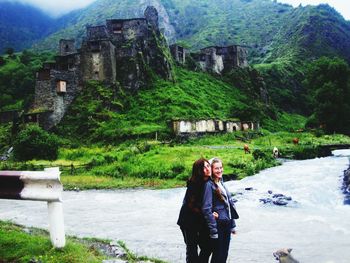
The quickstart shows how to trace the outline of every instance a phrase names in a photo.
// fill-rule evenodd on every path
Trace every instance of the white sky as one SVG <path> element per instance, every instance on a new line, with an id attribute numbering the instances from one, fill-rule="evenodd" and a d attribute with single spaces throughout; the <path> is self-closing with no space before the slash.
<path id="1" fill-rule="evenodd" d="M 37 7 L 41 9 L 45 12 L 53 16 L 57 16 L 68 13 L 68 12 L 76 9 L 85 7 L 96 0 L 0 0 L 0 1 L 13 2 L 18 2 L 30 4 Z"/>
<path id="2" fill-rule="evenodd" d="M 33 5 L 54 16 L 58 16 L 66 13 L 75 9 L 84 7 L 97 0 L 0 0 L 3 1 L 29 3 Z M 321 3 L 326 3 L 333 7 L 340 13 L 344 16 L 345 19 L 350 20 L 350 13 L 349 0 L 277 0 L 278 2 L 291 4 L 296 8 L 300 3 L 304 6 L 309 4 L 312 5 L 317 5 Z"/>

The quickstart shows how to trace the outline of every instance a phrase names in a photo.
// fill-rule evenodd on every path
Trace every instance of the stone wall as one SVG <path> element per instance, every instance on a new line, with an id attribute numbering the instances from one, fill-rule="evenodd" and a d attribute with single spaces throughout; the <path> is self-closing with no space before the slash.
<path id="1" fill-rule="evenodd" d="M 85 82 L 89 80 L 96 80 L 104 82 L 110 84 L 116 82 L 116 69 L 115 52 L 115 48 L 111 41 L 107 40 L 102 40 L 100 41 L 85 41 L 82 43 L 81 62 L 81 68 L 82 80 Z"/>
<path id="2" fill-rule="evenodd" d="M 77 51 L 75 47 L 75 40 L 73 39 L 61 39 L 59 42 L 59 55 L 62 56 L 63 56 L 76 53 Z"/>
<path id="3" fill-rule="evenodd" d="M 259 123 L 249 122 L 233 121 L 211 120 L 198 120 L 194 121 L 182 120 L 174 120 L 171 124 L 173 131 L 175 135 L 193 135 L 209 133 L 228 133 L 236 131 L 245 130 L 259 130 Z"/>
<path id="4" fill-rule="evenodd" d="M 184 47 L 174 44 L 169 46 L 171 54 L 175 61 L 179 63 L 180 64 L 185 64 L 186 62 L 186 53 L 188 52 Z"/>
<path id="5" fill-rule="evenodd" d="M 51 68 L 50 73 L 50 80 L 36 80 L 35 99 L 33 109 L 35 111 L 52 112 L 49 114 L 44 115 L 46 116 L 41 116 L 40 121 L 41 126 L 45 129 L 49 129 L 56 125 L 60 122 L 64 115 L 68 107 L 72 102 L 76 95 L 81 89 L 78 82 L 79 78 L 76 71 L 59 71 Z M 59 81 L 64 81 L 66 84 L 66 92 L 61 92 L 57 89 L 57 85 Z"/>
<path id="6" fill-rule="evenodd" d="M 221 74 L 225 72 L 229 72 L 231 69 L 247 67 L 248 63 L 247 57 L 248 53 L 247 48 L 242 46 L 236 45 L 232 45 L 224 47 L 214 46 L 208 47 L 201 49 L 199 53 L 193 53 L 191 54 L 193 58 L 198 64 L 201 70 L 208 72 L 217 74 Z"/>

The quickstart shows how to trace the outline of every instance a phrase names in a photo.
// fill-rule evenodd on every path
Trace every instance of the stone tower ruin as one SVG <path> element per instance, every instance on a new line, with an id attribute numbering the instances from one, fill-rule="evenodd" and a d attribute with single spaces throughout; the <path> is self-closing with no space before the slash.
<path id="1" fill-rule="evenodd" d="M 105 25 L 91 26 L 86 27 L 86 36 L 83 40 L 80 48 L 76 49 L 74 39 L 61 39 L 59 43 L 59 51 L 54 63 L 46 63 L 37 74 L 35 92 L 35 100 L 30 114 L 36 114 L 41 126 L 48 130 L 59 123 L 65 114 L 69 106 L 77 95 L 84 87 L 84 83 L 90 80 L 100 81 L 108 85 L 117 84 L 125 89 L 136 91 L 146 86 L 153 73 L 164 79 L 172 79 L 172 71 L 169 56 L 164 52 L 170 52 L 167 44 L 158 27 L 158 11 L 153 7 L 147 7 L 144 14 L 145 18 L 125 19 L 113 19 L 107 20 Z"/>

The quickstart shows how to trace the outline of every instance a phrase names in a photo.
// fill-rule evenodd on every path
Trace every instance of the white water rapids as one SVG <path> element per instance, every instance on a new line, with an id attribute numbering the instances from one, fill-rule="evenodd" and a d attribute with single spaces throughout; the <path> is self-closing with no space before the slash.
<path id="1" fill-rule="evenodd" d="M 350 263 L 350 206 L 343 204 L 344 196 L 341 190 L 343 176 L 343 172 L 349 165 L 350 150 L 339 150 L 332 153 L 336 156 L 302 161 L 291 161 L 239 181 L 233 181 L 225 183 L 238 199 L 236 205 L 240 218 L 237 222 L 237 234 L 232 237 L 228 262 L 237 263 L 263 263 L 276 262 L 272 253 L 280 248 L 293 248 L 292 255 L 302 263 Z M 130 249 L 138 254 L 161 259 L 170 262 L 185 262 L 185 247 L 180 230 L 176 223 L 185 188 L 165 190 L 116 190 L 69 192 L 64 192 L 63 200 L 66 234 L 84 237 L 94 237 L 123 240 Z M 45 202 L 0 200 L 0 220 L 8 220 L 28 226 L 33 226 L 48 229 L 47 208 Z M 292 201 L 286 206 L 278 206 L 270 204 L 263 204 L 259 199 L 269 197 L 268 191 L 292 197 Z M 244 190 L 250 186 L 254 190 Z"/>

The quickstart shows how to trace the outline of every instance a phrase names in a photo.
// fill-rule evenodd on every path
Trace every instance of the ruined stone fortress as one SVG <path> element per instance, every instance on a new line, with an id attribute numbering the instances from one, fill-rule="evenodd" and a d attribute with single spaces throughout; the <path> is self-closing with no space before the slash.
<path id="1" fill-rule="evenodd" d="M 186 57 L 191 56 L 201 70 L 213 73 L 220 74 L 233 68 L 247 66 L 247 48 L 235 45 L 224 47 L 209 47 L 202 49 L 197 53 L 190 53 L 180 46 L 174 45 L 169 48 L 158 26 L 158 11 L 150 5 L 144 12 L 144 18 L 126 19 L 113 19 L 107 20 L 105 25 L 88 26 L 86 34 L 79 49 L 75 48 L 75 40 L 69 39 L 61 39 L 59 43 L 59 53 L 55 58 L 55 63 L 45 63 L 42 68 L 37 74 L 35 92 L 35 100 L 31 112 L 26 115 L 27 121 L 37 121 L 44 129 L 50 129 L 59 123 L 65 114 L 69 106 L 77 95 L 83 88 L 86 81 L 97 80 L 109 85 L 118 85 L 128 90 L 135 91 L 147 85 L 151 71 L 166 80 L 173 80 L 170 51 L 174 60 L 181 64 L 185 63 Z"/>

